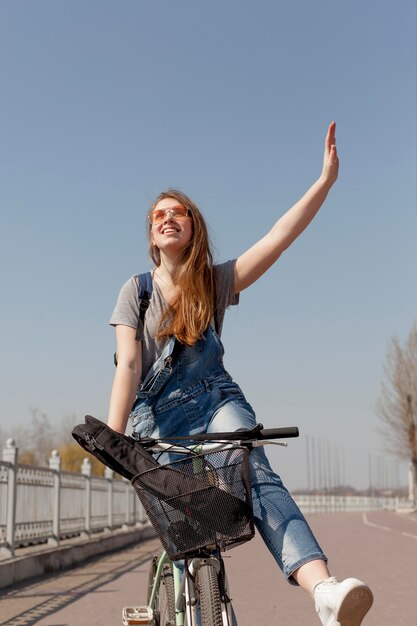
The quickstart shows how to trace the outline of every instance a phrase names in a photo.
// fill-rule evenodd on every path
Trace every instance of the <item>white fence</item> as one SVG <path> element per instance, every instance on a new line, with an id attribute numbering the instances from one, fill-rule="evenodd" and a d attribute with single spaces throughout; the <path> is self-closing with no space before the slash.
<path id="1" fill-rule="evenodd" d="M 103 478 L 91 475 L 91 462 L 85 458 L 80 473 L 61 472 L 61 460 L 56 450 L 52 453 L 48 468 L 17 464 L 17 449 L 13 440 L 8 440 L 3 452 L 3 461 L 0 461 L 0 552 L 5 556 L 13 556 L 17 547 L 39 543 L 47 541 L 51 546 L 57 546 L 61 540 L 72 536 L 81 535 L 87 537 L 94 532 L 132 526 L 147 523 L 147 517 L 130 483 L 125 480 L 114 480 L 113 472 L 107 467 Z"/>
<path id="2" fill-rule="evenodd" d="M 406 498 L 389 496 L 362 496 L 358 495 L 340 496 L 326 494 L 320 495 L 295 495 L 294 499 L 304 514 L 318 513 L 357 512 L 363 512 L 375 510 L 388 510 L 395 511 L 401 509 L 405 509 L 412 508 L 412 502 Z"/>

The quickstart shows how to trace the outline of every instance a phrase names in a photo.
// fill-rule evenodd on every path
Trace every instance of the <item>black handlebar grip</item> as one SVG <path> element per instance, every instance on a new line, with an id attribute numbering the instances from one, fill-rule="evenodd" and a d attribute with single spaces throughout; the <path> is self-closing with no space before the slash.
<path id="1" fill-rule="evenodd" d="M 256 439 L 267 439 L 290 438 L 299 437 L 299 431 L 298 427 L 283 427 L 281 428 L 263 429 L 257 434 Z"/>

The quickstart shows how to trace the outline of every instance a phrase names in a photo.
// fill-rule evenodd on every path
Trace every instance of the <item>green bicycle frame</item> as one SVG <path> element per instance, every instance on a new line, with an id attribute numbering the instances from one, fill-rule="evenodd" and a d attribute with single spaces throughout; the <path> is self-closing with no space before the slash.
<path id="1" fill-rule="evenodd" d="M 152 589 L 149 601 L 149 606 L 155 610 L 155 606 L 156 594 L 159 587 L 162 572 L 165 564 L 171 562 L 165 550 L 164 550 L 159 558 L 153 581 Z M 175 601 L 177 600 L 181 584 L 180 572 L 173 562 L 174 591 Z M 185 611 L 179 611 L 176 606 L 176 626 L 184 626 L 185 618 Z"/>

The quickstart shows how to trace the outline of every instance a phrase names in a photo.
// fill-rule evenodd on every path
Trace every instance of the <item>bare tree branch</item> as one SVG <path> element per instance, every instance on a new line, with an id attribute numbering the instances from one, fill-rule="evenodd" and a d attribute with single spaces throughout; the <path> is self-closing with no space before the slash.
<path id="1" fill-rule="evenodd" d="M 417 323 L 413 325 L 404 346 L 401 345 L 397 337 L 392 338 L 388 347 L 384 369 L 384 376 L 379 397 L 376 404 L 376 412 L 380 420 L 381 426 L 379 430 L 385 442 L 387 451 L 403 459 L 408 459 L 412 464 L 414 476 L 414 500 L 417 502 L 417 409 Z"/>

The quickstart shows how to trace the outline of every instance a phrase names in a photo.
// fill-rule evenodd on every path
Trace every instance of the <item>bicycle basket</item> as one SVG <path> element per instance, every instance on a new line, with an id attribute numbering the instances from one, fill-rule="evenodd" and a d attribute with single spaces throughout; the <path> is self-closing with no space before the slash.
<path id="1" fill-rule="evenodd" d="M 133 478 L 132 483 L 145 509 L 152 524 L 169 556 L 173 560 L 180 559 L 205 547 L 214 544 L 222 550 L 233 547 L 251 539 L 254 535 L 254 528 L 248 462 L 248 449 L 236 446 L 232 448 L 204 455 L 192 454 L 168 464 L 159 466 L 142 473 Z"/>

